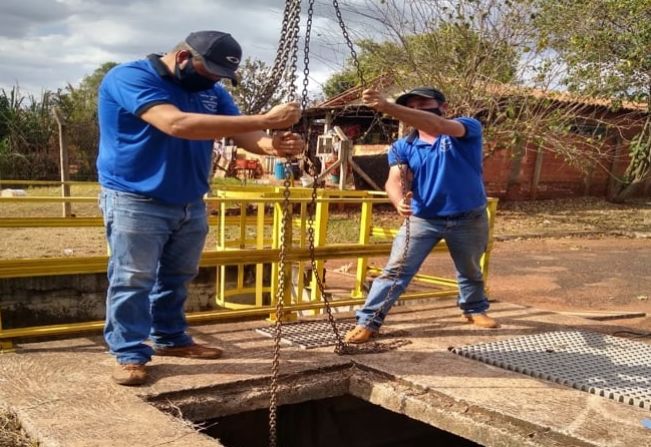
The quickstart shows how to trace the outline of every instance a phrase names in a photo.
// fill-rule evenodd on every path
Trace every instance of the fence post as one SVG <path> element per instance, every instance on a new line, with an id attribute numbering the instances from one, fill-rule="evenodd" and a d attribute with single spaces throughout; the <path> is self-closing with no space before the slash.
<path id="1" fill-rule="evenodd" d="M 70 186 L 68 182 L 69 180 L 69 162 L 68 151 L 64 136 L 64 127 L 63 122 L 59 108 L 55 107 L 53 110 L 53 115 L 58 127 L 58 133 L 60 160 L 61 197 L 65 198 L 70 197 Z M 63 217 L 71 217 L 71 206 L 70 202 L 64 202 L 62 208 L 62 213 Z"/>

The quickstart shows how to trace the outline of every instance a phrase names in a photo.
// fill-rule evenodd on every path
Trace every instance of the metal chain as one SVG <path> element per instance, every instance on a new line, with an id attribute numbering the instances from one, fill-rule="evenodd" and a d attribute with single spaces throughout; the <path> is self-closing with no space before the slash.
<path id="1" fill-rule="evenodd" d="M 258 113 L 266 106 L 277 89 L 280 81 L 286 72 L 289 53 L 296 45 L 295 39 L 298 37 L 298 27 L 293 24 L 300 19 L 300 0 L 286 0 L 283 15 L 283 19 L 280 38 L 274 64 L 271 70 L 271 76 L 257 99 L 254 103 L 251 108 L 252 113 Z"/>
<path id="2" fill-rule="evenodd" d="M 348 48 L 350 52 L 352 61 L 357 73 L 360 83 L 361 90 L 366 89 L 367 85 L 356 51 L 348 33 L 347 28 L 343 19 L 338 2 L 337 0 L 333 0 L 332 2 L 338 22 Z M 381 130 L 386 139 L 390 141 L 390 136 L 386 128 L 381 115 L 377 112 L 375 112 L 376 117 L 380 125 Z"/>
<path id="3" fill-rule="evenodd" d="M 405 245 L 401 260 L 395 275 L 394 280 L 389 290 L 383 303 L 376 311 L 370 320 L 372 321 L 380 315 L 389 312 L 387 308 L 390 301 L 391 296 L 398 284 L 398 279 L 402 272 L 403 267 L 406 263 L 410 239 L 410 220 L 408 216 L 404 220 L 405 230 Z M 347 31 L 337 0 L 332 1 L 338 21 L 347 45 L 350 50 L 352 60 L 357 72 L 360 82 L 362 90 L 364 89 L 366 84 L 356 52 Z M 400 164 L 400 168 L 401 186 L 403 197 L 405 197 L 407 192 L 407 180 L 406 167 Z M 375 343 L 363 350 L 366 352 L 381 352 L 385 350 L 381 345 Z M 376 116 L 380 124 L 385 137 L 389 136 L 386 130 L 381 116 L 376 111 Z M 345 349 L 349 352 L 352 350 L 350 344 Z M 394 153 L 397 160 L 397 153 Z M 358 349 L 362 347 L 357 346 Z"/>
<path id="4" fill-rule="evenodd" d="M 280 367 L 280 347 L 282 335 L 282 322 L 284 314 L 284 300 L 286 285 L 286 259 L 288 246 L 292 241 L 287 239 L 287 231 L 290 224 L 290 202 L 289 204 L 292 169 L 290 160 L 285 159 L 285 177 L 283 185 L 283 191 L 282 214 L 279 239 L 280 249 L 278 268 L 278 288 L 275 297 L 276 301 L 273 355 L 271 373 L 269 417 L 269 443 L 270 447 L 276 447 L 278 443 L 277 417 L 278 403 L 278 382 Z M 300 21 L 300 0 L 287 0 L 285 10 L 281 40 L 282 52 L 279 48 L 280 62 L 274 65 L 274 77 L 277 78 L 275 85 L 271 83 L 267 86 L 274 89 L 286 68 L 288 56 L 291 51 L 291 73 L 289 97 L 294 100 L 296 92 L 294 81 L 297 61 L 298 41 L 298 36 Z M 268 102 L 268 98 L 264 99 L 263 105 Z M 269 97 L 274 91 L 270 90 Z"/>
<path id="5" fill-rule="evenodd" d="M 286 263 L 287 249 L 291 241 L 286 240 L 287 229 L 290 224 L 290 191 L 292 171 L 290 160 L 285 160 L 285 173 L 280 234 L 280 244 L 278 289 L 276 295 L 276 314 L 270 395 L 269 418 L 269 446 L 276 447 L 278 442 L 277 418 L 278 400 L 278 382 L 280 363 L 280 346 L 282 335 L 282 325 L 286 275 Z M 284 72 L 290 59 L 288 79 L 290 83 L 289 101 L 296 100 L 296 78 L 298 51 L 298 40 L 300 24 L 300 0 L 286 0 L 281 36 L 271 79 L 256 105 L 260 109 L 268 102 Z M 316 267 L 314 224 L 317 196 L 317 186 L 318 174 L 314 168 L 311 201 L 308 214 L 308 232 L 309 248 L 312 271 L 327 312 L 329 322 L 336 338 L 335 352 L 341 355 L 356 352 L 382 352 L 402 345 L 400 341 L 394 342 L 391 346 L 374 343 L 368 346 L 354 348 L 344 342 L 336 323 L 330 303 L 325 293 L 325 287 Z M 309 79 L 309 50 L 314 0 L 309 1 L 304 53 L 303 86 L 301 104 L 302 112 L 306 111 Z M 342 17 L 337 0 L 332 0 L 339 24 L 349 49 L 362 86 L 366 85 L 357 56 Z M 406 231 L 406 242 L 399 269 L 405 264 L 409 242 L 409 217 L 405 219 Z M 395 280 L 390 289 L 387 298 L 374 317 L 384 310 L 390 295 L 397 285 L 399 270 Z M 406 192 L 406 171 L 401 168 L 401 182 L 404 196 Z M 306 121 L 304 116 L 304 132 L 307 136 Z"/>
<path id="6" fill-rule="evenodd" d="M 303 60 L 304 64 L 303 73 L 304 74 L 303 81 L 303 85 L 301 101 L 301 108 L 303 113 L 307 109 L 308 97 L 309 71 L 310 57 L 309 59 L 310 47 L 311 31 L 313 18 L 314 0 L 309 0 L 308 3 L 306 27 L 304 43 L 304 56 Z M 304 115 L 304 131 L 306 127 L 307 120 Z"/>
<path id="7" fill-rule="evenodd" d="M 293 5 L 293 0 L 286 0 L 283 15 L 283 19 L 281 27 L 281 33 L 279 39 L 277 50 L 273 66 L 271 70 L 271 76 L 260 94 L 259 98 L 254 103 L 251 108 L 252 113 L 259 113 L 262 108 L 268 103 L 274 90 L 276 90 L 280 77 L 278 73 L 283 73 L 287 61 L 282 62 L 283 57 L 286 53 L 289 15 Z M 280 69 L 282 63 L 282 71 Z"/>
<path id="8" fill-rule="evenodd" d="M 336 345 L 335 352 L 341 354 L 346 351 L 346 346 L 340 333 L 333 315 L 330 303 L 325 293 L 325 286 L 317 268 L 316 261 L 315 249 L 314 220 L 316 208 L 318 180 L 318 174 L 314 168 L 313 171 L 311 201 L 308 205 L 308 220 L 307 224 L 308 238 L 308 246 L 312 270 L 318 289 L 320 295 L 325 305 L 329 321 L 336 339 Z M 303 115 L 303 128 L 304 134 L 308 139 L 304 156 L 304 163 L 313 163 L 309 158 L 309 139 L 307 125 L 307 118 L 305 114 L 307 107 L 308 100 L 309 68 L 310 61 L 309 57 L 311 33 L 313 14 L 314 0 L 309 0 L 308 5 L 304 52 L 303 86 L 301 104 Z"/>
<path id="9" fill-rule="evenodd" d="M 290 195 L 291 176 L 292 174 L 291 170 L 286 170 L 285 174 L 283 194 L 281 226 L 280 227 L 280 249 L 278 269 L 278 287 L 275 298 L 276 300 L 275 315 L 273 356 L 272 365 L 272 375 L 270 389 L 269 422 L 269 445 L 272 447 L 277 447 L 277 419 L 278 397 L 278 382 L 280 362 L 280 346 L 282 335 L 282 321 L 284 314 L 284 299 L 286 284 L 286 259 L 288 246 L 291 242 L 286 239 L 288 225 L 290 225 L 290 205 L 289 201 Z"/>
<path id="10" fill-rule="evenodd" d="M 355 66 L 360 83 L 363 89 L 364 87 L 365 89 L 366 83 L 358 58 L 356 51 L 348 33 L 347 29 L 342 16 L 339 5 L 337 0 L 333 0 L 332 2 L 338 22 L 347 46 L 348 46 L 354 66 Z"/>
<path id="11" fill-rule="evenodd" d="M 332 311 L 332 307 L 325 291 L 325 286 L 316 264 L 314 225 L 314 220 L 316 208 L 318 181 L 318 174 L 314 168 L 312 179 L 312 188 L 311 201 L 308 207 L 308 220 L 307 225 L 309 249 L 312 273 L 317 284 L 318 290 L 326 309 L 328 320 L 332 328 L 336 340 L 335 353 L 340 355 L 358 353 L 370 353 L 383 352 L 401 345 L 400 341 L 390 346 L 377 343 L 371 343 L 365 346 L 353 346 L 346 343 L 340 333 Z M 338 5 L 337 0 L 332 0 L 342 33 L 351 52 L 351 56 L 356 67 L 361 83 L 365 83 L 360 67 L 356 52 L 350 39 Z M 307 104 L 307 89 L 309 69 L 309 27 L 306 35 L 305 62 L 303 86 L 303 112 Z M 407 241 L 401 262 L 401 266 L 405 264 L 409 238 L 409 226 L 407 221 Z M 312 8 L 313 0 L 310 0 L 310 6 L 308 10 L 308 25 L 311 26 Z M 401 181 L 403 185 L 403 196 L 406 180 L 405 175 L 401 169 Z M 389 291 L 391 294 L 397 285 L 397 277 Z M 387 299 L 376 313 L 382 312 L 388 301 Z M 304 123 L 304 130 L 308 127 Z"/>
<path id="12" fill-rule="evenodd" d="M 289 83 L 289 89 L 288 100 L 291 102 L 296 100 L 296 94 L 297 88 L 296 88 L 298 57 L 298 45 L 300 26 L 300 20 L 301 0 L 295 0 L 294 7 L 294 13 L 291 18 L 293 19 L 290 24 L 292 32 L 291 31 L 290 52 L 291 54 L 289 68 L 287 75 L 287 80 Z"/>

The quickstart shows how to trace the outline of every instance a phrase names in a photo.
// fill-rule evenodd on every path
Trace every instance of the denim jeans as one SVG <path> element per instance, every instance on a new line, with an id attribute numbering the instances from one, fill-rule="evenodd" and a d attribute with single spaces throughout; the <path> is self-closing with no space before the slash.
<path id="1" fill-rule="evenodd" d="M 401 265 L 405 244 L 406 228 L 404 222 L 393 244 L 389 259 L 381 275 L 374 280 L 364 305 L 356 314 L 358 324 L 374 331 L 379 329 L 390 309 L 405 289 L 428 255 L 440 240 L 445 240 L 456 269 L 459 288 L 458 305 L 464 313 L 480 313 L 488 310 L 489 304 L 484 292 L 484 282 L 480 267 L 480 260 L 487 247 L 488 239 L 488 219 L 485 209 L 471 212 L 457 218 L 425 219 L 412 216 L 410 220 L 410 240 L 405 265 Z M 395 280 L 396 284 L 389 297 L 388 294 Z"/>
<path id="2" fill-rule="evenodd" d="M 115 191 L 102 188 L 99 203 L 104 219 L 107 240 L 111 251 L 108 268 L 109 287 L 107 293 L 107 308 L 104 335 L 111 352 L 121 364 L 137 363 L 141 364 L 149 361 L 153 353 L 152 347 L 144 343 L 150 337 L 155 346 L 185 346 L 194 343 L 186 333 L 187 325 L 183 309 L 187 294 L 187 284 L 198 274 L 198 264 L 208 231 L 206 208 L 202 199 L 183 205 L 169 205 L 141 195 Z"/>

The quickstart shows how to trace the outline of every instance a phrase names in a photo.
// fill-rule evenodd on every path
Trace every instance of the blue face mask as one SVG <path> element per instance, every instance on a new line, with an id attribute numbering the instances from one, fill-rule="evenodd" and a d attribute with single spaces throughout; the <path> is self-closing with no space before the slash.
<path id="1" fill-rule="evenodd" d="M 203 76 L 196 71 L 192 62 L 192 57 L 189 57 L 185 66 L 183 69 L 179 69 L 179 64 L 176 64 L 175 71 L 176 81 L 186 90 L 192 92 L 197 92 L 207 90 L 213 87 L 217 82 Z"/>
<path id="2" fill-rule="evenodd" d="M 436 108 L 432 108 L 420 109 L 418 110 L 424 111 L 435 114 L 435 115 L 442 116 L 442 111 L 438 107 Z"/>

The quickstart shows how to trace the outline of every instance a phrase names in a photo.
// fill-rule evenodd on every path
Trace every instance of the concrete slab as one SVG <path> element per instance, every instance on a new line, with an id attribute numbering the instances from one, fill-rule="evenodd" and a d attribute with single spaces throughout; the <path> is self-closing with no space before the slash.
<path id="1" fill-rule="evenodd" d="M 647 411 L 450 354 L 447 347 L 486 342 L 568 327 L 611 333 L 615 327 L 592 321 L 505 303 L 494 303 L 492 312 L 504 325 L 498 330 L 482 330 L 462 323 L 453 299 L 396 308 L 387 321 L 387 327 L 412 343 L 388 353 L 337 357 L 329 347 L 312 350 L 282 348 L 280 403 L 298 402 L 348 393 L 488 446 L 563 445 L 600 446 L 651 446 L 651 431 L 643 427 L 641 420 L 650 416 Z M 15 411 L 27 431 L 45 447 L 112 446 L 218 446 L 219 442 L 197 432 L 191 423 L 172 416 L 182 416 L 194 422 L 267 406 L 272 341 L 252 330 L 266 323 L 252 322 L 192 327 L 197 341 L 223 346 L 225 357 L 212 361 L 169 358 L 155 358 L 151 365 L 152 382 L 140 388 L 125 388 L 113 384 L 109 377 L 114 360 L 107 354 L 100 338 L 84 338 L 21 345 L 18 353 L 0 356 L 0 402 Z"/>

